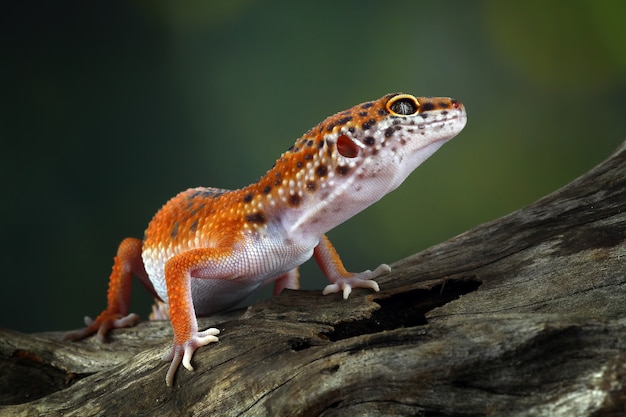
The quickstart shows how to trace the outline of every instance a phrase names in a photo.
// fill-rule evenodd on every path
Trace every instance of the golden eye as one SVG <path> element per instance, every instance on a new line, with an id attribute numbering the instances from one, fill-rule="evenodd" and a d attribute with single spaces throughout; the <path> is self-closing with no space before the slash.
<path id="1" fill-rule="evenodd" d="M 386 109 L 392 114 L 399 115 L 411 115 L 416 114 L 419 110 L 420 106 L 418 100 L 414 96 L 405 94 L 401 94 L 392 98 L 388 101 L 386 105 Z"/>

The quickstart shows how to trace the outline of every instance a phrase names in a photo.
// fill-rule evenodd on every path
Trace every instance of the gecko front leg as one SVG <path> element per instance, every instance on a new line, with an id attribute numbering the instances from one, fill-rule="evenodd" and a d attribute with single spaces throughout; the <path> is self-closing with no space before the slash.
<path id="1" fill-rule="evenodd" d="M 322 235 L 320 241 L 314 250 L 314 258 L 331 284 L 324 288 L 323 293 L 325 295 L 333 293 L 342 292 L 344 299 L 347 299 L 351 293 L 353 288 L 368 288 L 378 292 L 380 286 L 373 279 L 392 270 L 387 264 L 381 264 L 373 271 L 368 270 L 358 273 L 351 273 L 346 270 L 337 252 L 330 242 L 326 235 Z"/>
<path id="2" fill-rule="evenodd" d="M 181 362 L 185 368 L 192 371 L 191 359 L 196 349 L 211 343 L 218 342 L 217 335 L 221 332 L 216 328 L 211 328 L 199 332 L 191 290 L 191 277 L 203 279 L 229 279 L 224 271 L 227 269 L 224 261 L 229 259 L 229 255 L 232 251 L 220 248 L 200 248 L 183 252 L 170 258 L 165 264 L 164 271 L 167 289 L 170 318 L 174 332 L 174 338 L 171 350 L 163 359 L 171 362 L 170 366 L 166 375 L 166 383 L 169 387 L 173 384 L 174 376 Z"/>

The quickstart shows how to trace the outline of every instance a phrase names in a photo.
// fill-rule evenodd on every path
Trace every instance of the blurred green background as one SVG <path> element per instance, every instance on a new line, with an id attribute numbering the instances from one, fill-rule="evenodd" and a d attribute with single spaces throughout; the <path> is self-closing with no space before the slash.
<path id="1" fill-rule="evenodd" d="M 136 1 L 18 3 L 3 7 L 0 25 L 2 48 L 2 91 L 0 177 L 2 182 L 3 296 L 0 305 L 0 326 L 23 331 L 59 330 L 81 327 L 83 314 L 96 315 L 105 307 L 107 281 L 118 242 L 126 236 L 140 237 L 153 214 L 166 200 L 185 188 L 201 185 L 236 189 L 258 179 L 297 137 L 330 114 L 393 91 L 456 97 L 465 103 L 469 116 L 466 130 L 417 170 L 397 191 L 329 234 L 349 270 L 362 270 L 405 257 L 528 204 L 562 186 L 604 159 L 626 136 L 626 3 L 618 1 L 462 1 L 310 1 L 176 1 Z M 303 288 L 322 288 L 325 280 L 311 261 L 303 270 Z M 136 285 L 132 310 L 146 318 L 151 298 Z"/>

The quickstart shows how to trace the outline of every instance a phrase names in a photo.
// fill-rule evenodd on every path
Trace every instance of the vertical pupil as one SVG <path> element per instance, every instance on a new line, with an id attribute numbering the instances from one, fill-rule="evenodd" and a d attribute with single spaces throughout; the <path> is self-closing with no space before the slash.
<path id="1" fill-rule="evenodd" d="M 399 100 L 395 102 L 390 106 L 391 110 L 397 114 L 405 115 L 409 115 L 414 114 L 417 110 L 413 102 L 409 100 L 403 99 L 404 100 Z"/>

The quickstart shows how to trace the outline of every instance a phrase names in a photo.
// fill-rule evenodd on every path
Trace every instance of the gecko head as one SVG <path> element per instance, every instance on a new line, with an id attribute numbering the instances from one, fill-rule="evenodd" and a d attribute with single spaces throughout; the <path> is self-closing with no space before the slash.
<path id="1" fill-rule="evenodd" d="M 449 98 L 435 98 L 417 97 L 407 94 L 390 94 L 373 103 L 367 115 L 362 111 L 358 112 L 359 119 L 356 123 L 354 131 L 347 129 L 339 129 L 336 141 L 338 165 L 355 166 L 353 189 L 372 187 L 385 194 L 398 187 L 410 173 L 434 153 L 445 143 L 460 133 L 466 123 L 466 115 L 464 107 L 459 101 Z M 370 104 L 365 102 L 361 108 Z"/>
<path id="2" fill-rule="evenodd" d="M 272 204 L 295 209 L 293 216 L 301 216 L 301 222 L 318 221 L 324 216 L 333 217 L 329 225 L 333 227 L 370 205 L 400 185 L 409 174 L 446 142 L 458 134 L 466 125 L 466 115 L 464 107 L 459 101 L 449 98 L 436 98 L 416 97 L 408 94 L 392 93 L 377 100 L 360 104 L 328 118 L 301 137 L 274 165 L 258 186 L 272 197 Z"/>
<path id="3" fill-rule="evenodd" d="M 326 136 L 325 140 L 330 148 L 334 142 L 335 158 L 332 158 L 335 173 L 347 175 L 350 171 L 355 176 L 353 186 L 358 192 L 360 181 L 364 185 L 375 183 L 378 190 L 386 193 L 400 185 L 408 175 L 446 142 L 458 134 L 466 125 L 466 115 L 464 107 L 459 101 L 448 98 L 420 98 L 407 94 L 396 93 L 387 95 L 376 101 L 362 104 L 351 109 L 352 120 L 343 126 L 339 126 L 341 119 L 337 120 L 337 115 L 328 121 L 326 131 L 332 126 L 332 134 Z"/>
<path id="4" fill-rule="evenodd" d="M 466 125 L 466 115 L 464 107 L 459 101 L 449 98 L 428 98 L 393 92 L 375 101 L 364 103 L 330 117 L 306 134 L 300 143 L 309 143 L 311 134 L 318 149 L 310 167 L 308 179 L 320 183 L 315 189 L 324 190 L 322 196 L 334 197 L 345 194 L 347 199 L 362 200 L 368 205 L 380 198 L 400 185 L 408 175 L 446 142 L 458 134 Z"/>

